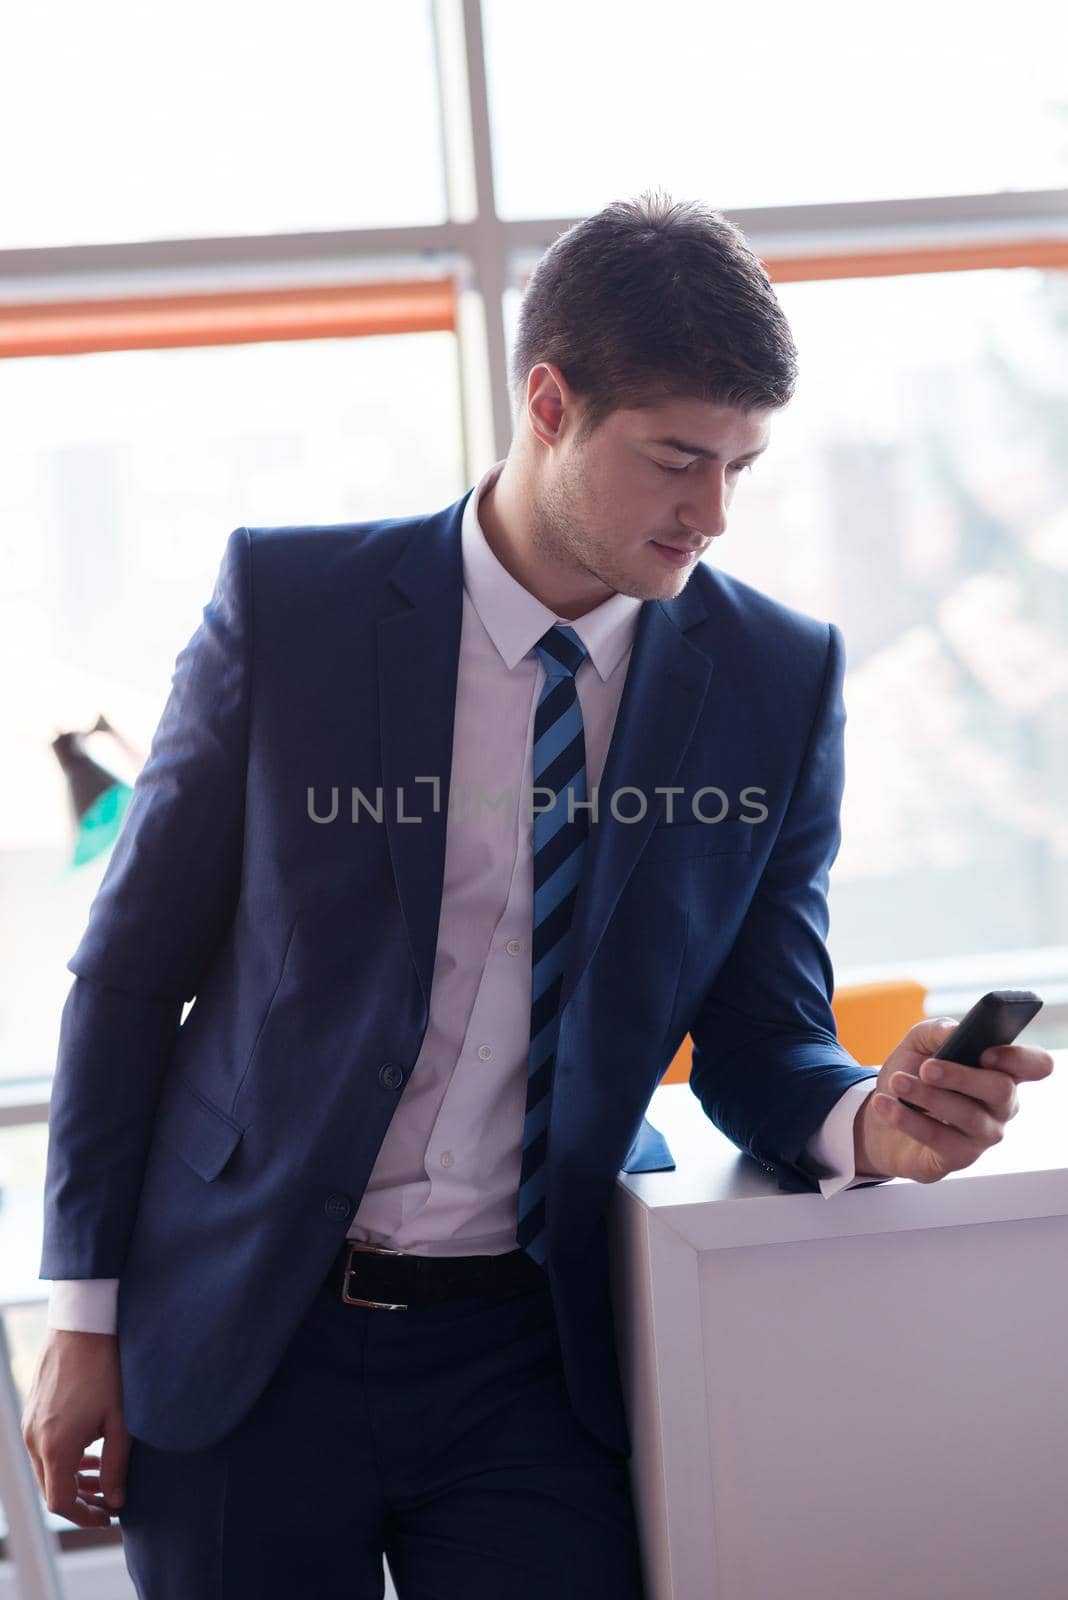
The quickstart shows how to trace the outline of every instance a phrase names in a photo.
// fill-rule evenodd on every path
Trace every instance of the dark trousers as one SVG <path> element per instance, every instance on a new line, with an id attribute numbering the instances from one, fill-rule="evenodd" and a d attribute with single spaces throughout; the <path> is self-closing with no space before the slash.
<path id="1" fill-rule="evenodd" d="M 196 1452 L 163 1451 L 133 1437 L 120 1523 L 128 1569 L 141 1600 L 382 1600 L 384 1553 L 400 1600 L 578 1600 L 609 1594 L 616 1600 L 640 1600 L 643 1593 L 627 1460 L 588 1434 L 575 1418 L 567 1398 L 548 1281 L 499 1299 L 472 1295 L 435 1305 L 390 1311 L 345 1304 L 331 1279 L 326 1280 L 263 1393 L 236 1428 L 215 1446 Z"/>

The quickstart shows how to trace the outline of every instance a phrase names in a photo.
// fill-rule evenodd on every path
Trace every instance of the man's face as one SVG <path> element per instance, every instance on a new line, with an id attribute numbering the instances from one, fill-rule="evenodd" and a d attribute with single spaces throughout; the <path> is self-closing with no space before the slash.
<path id="1" fill-rule="evenodd" d="M 616 411 L 582 444 L 575 443 L 575 427 L 562 429 L 541 458 L 538 489 L 539 512 L 533 534 L 539 555 L 573 571 L 577 595 L 590 595 L 588 609 L 614 591 L 644 600 L 673 598 L 681 592 L 700 557 L 727 528 L 727 513 L 740 478 L 767 446 L 771 411 L 745 414 L 730 407 L 681 398 L 645 408 Z"/>

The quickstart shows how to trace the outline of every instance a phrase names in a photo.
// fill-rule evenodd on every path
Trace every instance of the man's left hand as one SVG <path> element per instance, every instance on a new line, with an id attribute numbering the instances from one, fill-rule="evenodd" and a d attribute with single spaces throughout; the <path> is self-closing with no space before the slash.
<path id="1" fill-rule="evenodd" d="M 1020 1045 L 994 1046 L 983 1052 L 979 1069 L 948 1060 L 930 1060 L 957 1024 L 941 1019 L 921 1022 L 911 1028 L 880 1069 L 876 1084 L 853 1122 L 857 1176 L 903 1177 L 922 1183 L 934 1183 L 949 1173 L 970 1166 L 985 1150 L 1003 1139 L 1006 1125 L 1018 1113 L 1017 1083 L 1045 1078 L 1052 1073 L 1054 1062 L 1049 1052 Z"/>

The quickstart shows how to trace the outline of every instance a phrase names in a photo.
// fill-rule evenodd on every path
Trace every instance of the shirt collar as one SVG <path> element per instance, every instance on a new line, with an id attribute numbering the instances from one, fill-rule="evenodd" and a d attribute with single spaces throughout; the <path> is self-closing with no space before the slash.
<path id="1" fill-rule="evenodd" d="M 482 496 L 499 475 L 505 463 L 500 460 L 484 474 L 467 500 L 462 518 L 461 535 L 464 585 L 478 616 L 508 669 L 512 670 L 555 622 L 572 628 L 583 643 L 602 681 L 607 679 L 632 644 L 642 601 L 616 592 L 577 620 L 558 617 L 514 578 L 500 562 L 487 541 L 477 511 Z"/>

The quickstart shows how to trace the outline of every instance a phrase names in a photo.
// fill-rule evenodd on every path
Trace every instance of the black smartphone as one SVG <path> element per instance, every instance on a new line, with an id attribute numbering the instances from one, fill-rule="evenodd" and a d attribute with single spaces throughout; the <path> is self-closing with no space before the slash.
<path id="1" fill-rule="evenodd" d="M 1013 1043 L 1023 1029 L 1042 1007 L 1043 1001 L 1031 991 L 1006 989 L 987 992 L 974 1004 L 934 1054 L 934 1058 L 952 1060 L 968 1066 L 979 1067 L 981 1054 L 990 1047 Z M 925 1109 L 903 1099 L 901 1103 L 926 1115 Z"/>

